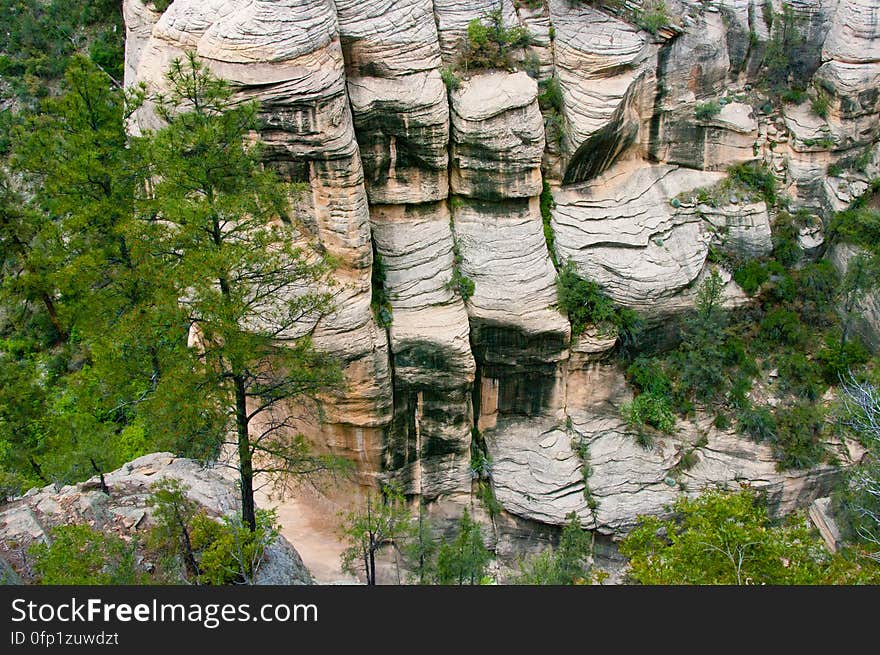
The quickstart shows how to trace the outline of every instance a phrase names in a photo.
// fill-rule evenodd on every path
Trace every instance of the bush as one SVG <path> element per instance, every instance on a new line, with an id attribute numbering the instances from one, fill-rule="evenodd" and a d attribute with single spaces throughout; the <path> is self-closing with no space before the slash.
<path id="1" fill-rule="evenodd" d="M 469 585 L 481 584 L 486 576 L 491 556 L 483 541 L 480 526 L 470 518 L 466 507 L 458 523 L 456 536 L 452 542 L 444 541 L 439 547 L 437 557 L 437 582 L 442 585 Z"/>
<path id="2" fill-rule="evenodd" d="M 552 550 L 547 550 L 538 555 L 520 563 L 520 574 L 512 579 L 512 584 L 527 585 L 565 585 L 588 584 L 591 578 L 589 559 L 592 551 L 590 535 L 581 526 L 575 513 L 571 512 L 566 518 L 567 522 L 563 528 L 558 547 Z"/>
<path id="3" fill-rule="evenodd" d="M 642 393 L 653 393 L 661 396 L 671 394 L 673 386 L 671 380 L 663 369 L 662 364 L 659 360 L 640 355 L 630 364 L 626 371 L 626 375 L 630 382 L 638 388 Z"/>
<path id="4" fill-rule="evenodd" d="M 743 290 L 747 295 L 752 296 L 757 292 L 761 285 L 769 279 L 769 272 L 764 264 L 756 260 L 750 260 L 734 272 L 733 277 L 735 281 Z"/>
<path id="5" fill-rule="evenodd" d="M 639 428 L 650 426 L 662 432 L 670 433 L 674 430 L 676 418 L 671 406 L 670 398 L 661 394 L 649 392 L 640 394 L 630 403 L 623 404 L 621 410 L 627 422 L 634 427 Z"/>
<path id="6" fill-rule="evenodd" d="M 776 181 L 771 172 L 762 164 L 749 162 L 741 164 L 735 165 L 728 168 L 728 173 L 731 179 L 748 189 L 760 194 L 769 205 L 775 204 L 777 198 L 776 193 Z"/>
<path id="7" fill-rule="evenodd" d="M 713 100 L 705 103 L 697 103 L 695 106 L 695 117 L 699 120 L 708 120 L 714 117 L 720 113 L 722 108 L 718 102 Z"/>
<path id="8" fill-rule="evenodd" d="M 274 511 L 256 510 L 257 529 L 253 532 L 241 521 L 240 517 L 225 517 L 221 523 L 202 513 L 195 516 L 192 523 L 191 532 L 193 547 L 199 554 L 200 584 L 225 585 L 245 583 L 252 583 L 263 559 L 266 547 L 273 543 L 278 536 L 277 521 Z"/>
<path id="9" fill-rule="evenodd" d="M 804 306 L 802 311 L 811 322 L 816 321 L 823 315 L 834 311 L 834 305 L 840 283 L 840 276 L 832 263 L 828 260 L 823 259 L 816 262 L 808 263 L 796 272 L 794 279 L 797 286 L 797 296 Z"/>
<path id="10" fill-rule="evenodd" d="M 487 25 L 479 18 L 473 20 L 468 24 L 467 37 L 462 58 L 466 69 L 510 68 L 513 64 L 512 54 L 515 49 L 522 48 L 530 44 L 532 40 L 528 31 L 522 27 L 504 28 L 503 23 L 503 18 L 501 10 L 494 10 L 485 16 L 489 24 Z"/>
<path id="11" fill-rule="evenodd" d="M 820 366 L 809 360 L 802 352 L 793 352 L 780 357 L 778 363 L 778 370 L 782 387 L 786 391 L 798 397 L 814 401 L 818 399 L 825 390 L 826 386 L 823 382 Z"/>
<path id="12" fill-rule="evenodd" d="M 741 410 L 737 415 L 737 420 L 740 431 L 755 441 L 760 443 L 775 440 L 776 436 L 776 419 L 770 409 L 763 406 L 757 407 L 753 407 L 749 405 Z"/>
<path id="13" fill-rule="evenodd" d="M 811 102 L 811 109 L 813 113 L 822 118 L 827 118 L 830 106 L 830 101 L 826 93 L 820 90 Z"/>
<path id="14" fill-rule="evenodd" d="M 777 465 L 780 470 L 809 468 L 821 462 L 826 454 L 822 440 L 825 429 L 824 417 L 820 408 L 814 405 L 805 403 L 779 410 L 776 417 L 777 427 L 776 439 L 773 444 L 774 454 L 778 461 Z"/>
<path id="15" fill-rule="evenodd" d="M 217 520 L 208 516 L 202 508 L 185 494 L 189 488 L 172 478 L 166 478 L 151 486 L 152 493 L 147 502 L 154 510 L 155 524 L 147 534 L 146 542 L 149 550 L 158 560 L 163 573 L 173 581 L 217 585 L 251 583 L 261 564 L 265 547 L 272 543 L 278 535 L 275 511 L 256 510 L 256 529 L 253 533 L 238 515 Z"/>
<path id="16" fill-rule="evenodd" d="M 371 278 L 372 291 L 371 302 L 371 307 L 377 324 L 383 328 L 387 328 L 391 326 L 393 321 L 392 310 L 389 297 L 385 288 L 386 280 L 386 272 L 383 259 L 379 253 L 374 250 L 374 257 Z"/>
<path id="17" fill-rule="evenodd" d="M 545 179 L 543 183 L 542 191 L 540 197 L 540 210 L 542 218 L 544 239 L 546 243 L 551 260 L 555 268 L 559 268 L 555 247 L 555 235 L 551 222 L 552 218 L 551 211 L 555 204 L 549 184 Z"/>
<path id="18" fill-rule="evenodd" d="M 636 24 L 643 29 L 651 33 L 656 35 L 659 30 L 669 25 L 669 18 L 666 12 L 665 3 L 661 0 L 646 0 L 642 8 L 636 12 L 635 19 Z"/>
<path id="19" fill-rule="evenodd" d="M 569 260 L 561 266 L 557 279 L 558 308 L 567 314 L 572 326 L 572 336 L 576 337 L 583 333 L 588 325 L 595 325 L 607 331 L 616 331 L 624 339 L 628 339 L 638 327 L 640 320 L 633 310 L 617 307 L 596 282 L 580 277 L 573 261 Z"/>
<path id="20" fill-rule="evenodd" d="M 50 534 L 50 544 L 36 543 L 28 550 L 34 559 L 34 568 L 37 582 L 46 585 L 128 585 L 145 583 L 146 574 L 138 571 L 135 558 L 136 542 L 127 544 L 119 537 L 97 531 L 85 525 L 70 525 L 55 527 Z"/>
<path id="21" fill-rule="evenodd" d="M 805 89 L 795 87 L 787 89 L 782 93 L 781 98 L 784 102 L 794 104 L 800 104 L 805 100 L 806 96 Z"/>
<path id="22" fill-rule="evenodd" d="M 462 84 L 461 80 L 451 67 L 445 67 L 440 70 L 441 77 L 444 84 L 449 92 L 457 90 Z"/>
<path id="23" fill-rule="evenodd" d="M 803 345 L 807 339 L 808 335 L 797 313 L 781 307 L 776 307 L 768 312 L 760 323 L 760 334 L 765 343 L 798 347 Z"/>
<path id="24" fill-rule="evenodd" d="M 542 110 L 555 110 L 562 113 L 564 100 L 562 89 L 558 78 L 555 75 L 539 84 L 540 92 L 538 96 L 539 105 Z"/>
<path id="25" fill-rule="evenodd" d="M 837 384 L 852 371 L 870 361 L 870 354 L 861 341 L 856 335 L 851 335 L 842 345 L 840 335 L 836 330 L 826 335 L 823 345 L 817 354 L 816 359 L 821 368 L 823 379 L 829 384 Z"/>

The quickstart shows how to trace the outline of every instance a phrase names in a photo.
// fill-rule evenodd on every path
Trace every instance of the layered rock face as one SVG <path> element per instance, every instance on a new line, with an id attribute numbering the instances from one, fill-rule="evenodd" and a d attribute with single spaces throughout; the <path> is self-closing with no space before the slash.
<path id="1" fill-rule="evenodd" d="M 498 543 L 515 543 L 537 524 L 560 525 L 573 510 L 587 528 L 617 537 L 632 526 L 638 513 L 659 513 L 679 493 L 696 493 L 708 486 L 749 481 L 770 491 L 779 514 L 826 493 L 834 474 L 830 467 L 794 474 L 776 472 L 770 450 L 698 422 L 650 450 L 642 449 L 619 416 L 618 406 L 632 394 L 612 356 L 616 338 L 592 328 L 573 340 L 568 318 L 557 309 L 556 266 L 571 261 L 581 275 L 599 283 L 615 302 L 636 309 L 657 326 L 693 306 L 696 287 L 714 268 L 708 253 L 717 244 L 750 258 L 771 251 L 771 214 L 764 202 L 732 192 L 708 205 L 700 192 L 722 182 L 731 164 L 766 162 L 795 208 L 820 215 L 841 207 L 867 188 L 865 173 L 849 170 L 829 180 L 826 169 L 867 152 L 867 171 L 873 170 L 880 133 L 880 4 L 879 0 L 667 1 L 670 25 L 652 32 L 638 26 L 635 1 L 608 9 L 601 2 L 476 0 L 278 0 L 176 0 L 161 14 L 139 0 L 125 1 L 128 30 L 126 81 L 161 90 L 169 61 L 193 51 L 242 98 L 260 100 L 268 163 L 291 179 L 308 183 L 312 192 L 299 211 L 305 230 L 339 261 L 340 292 L 335 313 L 302 330 L 344 361 L 348 388 L 337 397 L 325 398 L 306 432 L 315 442 L 358 461 L 365 482 L 394 479 L 409 494 L 431 500 L 438 514 L 471 500 L 473 447 L 485 445 L 494 464 L 491 484 L 505 512 L 493 521 Z M 802 102 L 767 108 L 752 93 L 764 57 L 785 24 L 795 31 L 796 55 L 811 87 Z M 511 69 L 463 69 L 461 58 L 469 24 L 499 10 L 502 27 L 528 29 L 531 42 L 511 53 Z M 132 130 L 153 129 L 160 124 L 148 103 L 134 119 Z M 746 299 L 727 272 L 721 271 L 730 304 Z M 391 315 L 374 317 L 370 299 L 381 290 Z M 817 93 L 828 100 L 825 117 L 809 109 Z M 816 251 L 823 240 L 820 232 L 802 235 L 804 245 Z M 698 464 L 683 471 L 681 455 L 692 450 Z M 591 474 L 585 482 L 582 453 L 589 451 Z"/>

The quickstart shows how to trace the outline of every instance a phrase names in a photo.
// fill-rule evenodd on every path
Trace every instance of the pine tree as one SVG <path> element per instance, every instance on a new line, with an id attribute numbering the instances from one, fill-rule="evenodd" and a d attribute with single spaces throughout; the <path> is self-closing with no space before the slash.
<path id="1" fill-rule="evenodd" d="M 479 525 L 471 519 L 466 507 L 457 525 L 457 535 L 452 542 L 444 542 L 440 545 L 437 557 L 437 580 L 440 585 L 471 585 L 480 584 L 487 572 L 491 556 L 484 543 Z"/>
<path id="2" fill-rule="evenodd" d="M 342 536 L 348 546 L 341 555 L 343 569 L 353 574 L 363 571 L 368 586 L 376 585 L 376 554 L 385 544 L 391 544 L 396 548 L 409 539 L 412 533 L 411 517 L 405 503 L 405 499 L 400 489 L 392 485 L 387 485 L 382 488 L 382 495 L 368 493 L 363 507 L 349 512 L 343 516 Z"/>
<path id="3" fill-rule="evenodd" d="M 342 468 L 342 459 L 312 454 L 301 436 L 291 437 L 295 419 L 280 405 L 288 400 L 314 396 L 341 383 L 339 364 L 313 348 L 308 336 L 301 336 L 303 325 L 313 323 L 330 309 L 331 294 L 317 290 L 325 284 L 330 262 L 295 241 L 304 236 L 289 220 L 289 206 L 295 190 L 262 165 L 260 147 L 252 142 L 259 121 L 256 103 L 234 104 L 230 89 L 191 55 L 184 61 L 174 61 L 167 75 L 169 93 L 156 99 L 157 110 L 168 126 L 144 137 L 145 158 L 149 163 L 149 193 L 140 210 L 154 256 L 164 262 L 165 274 L 176 281 L 188 324 L 197 338 L 198 368 L 189 390 L 223 412 L 234 436 L 244 521 L 253 530 L 256 526 L 254 502 L 254 478 L 261 473 L 282 480 L 291 475 L 302 477 Z"/>

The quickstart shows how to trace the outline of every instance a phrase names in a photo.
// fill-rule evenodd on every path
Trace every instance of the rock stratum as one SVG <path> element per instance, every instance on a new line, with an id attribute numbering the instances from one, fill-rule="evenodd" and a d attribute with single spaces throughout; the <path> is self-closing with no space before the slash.
<path id="1" fill-rule="evenodd" d="M 880 98 L 880 0 L 771 0 L 775 15 L 794 15 L 804 67 L 830 101 L 825 118 L 809 112 L 809 100 L 771 109 L 756 103 L 753 88 L 772 33 L 759 0 L 667 1 L 671 26 L 652 35 L 631 20 L 638 1 L 610 11 L 601 2 L 482 0 L 175 0 L 163 13 L 141 0 L 126 0 L 126 83 L 162 90 L 169 61 L 192 51 L 243 98 L 260 101 L 267 164 L 311 189 L 302 212 L 308 229 L 339 264 L 336 274 L 344 284 L 334 313 L 307 327 L 317 344 L 344 361 L 347 391 L 323 400 L 321 416 L 303 428 L 313 441 L 357 461 L 365 485 L 378 479 L 398 481 L 407 493 L 440 503 L 468 503 L 473 486 L 472 450 L 478 433 L 493 461 L 492 485 L 505 514 L 494 523 L 498 544 L 513 543 L 528 525 L 557 526 L 574 510 L 585 527 L 615 537 L 627 531 L 640 513 L 661 513 L 674 496 L 718 484 L 762 486 L 780 514 L 828 493 L 834 468 L 779 473 L 768 449 L 697 420 L 648 450 L 638 447 L 616 408 L 632 395 L 612 356 L 615 339 L 589 330 L 577 340 L 557 307 L 555 262 L 572 261 L 580 274 L 598 282 L 617 303 L 637 310 L 656 323 L 693 307 L 695 288 L 713 268 L 709 250 L 722 240 L 752 256 L 770 252 L 772 213 L 763 202 L 734 194 L 711 206 L 698 202 L 696 190 L 720 183 L 733 163 L 765 162 L 795 207 L 821 216 L 842 207 L 867 187 L 864 171 L 826 175 L 829 165 L 864 155 L 868 172 L 877 172 Z M 513 68 L 460 72 L 460 86 L 448 89 L 443 78 L 458 60 L 469 22 L 499 8 L 504 26 L 528 29 L 532 43 L 516 51 Z M 381 260 L 393 321 L 384 328 L 371 313 L 371 272 Z M 132 130 L 148 130 L 160 124 L 148 102 L 134 117 Z M 555 78 L 561 97 L 551 109 L 539 99 L 542 86 Z M 591 458 L 588 484 L 572 444 L 587 443 Z M 555 241 L 550 253 L 540 210 L 542 191 Z M 728 302 L 740 302 L 745 295 L 723 270 Z M 694 452 L 698 464 L 684 471 L 678 464 L 684 451 Z M 700 104 L 718 102 L 720 112 L 698 119 Z M 462 274 L 475 283 L 465 298 L 454 281 Z M 804 234 L 804 245 L 821 244 L 822 234 Z M 841 460 L 854 456 L 840 443 Z"/>

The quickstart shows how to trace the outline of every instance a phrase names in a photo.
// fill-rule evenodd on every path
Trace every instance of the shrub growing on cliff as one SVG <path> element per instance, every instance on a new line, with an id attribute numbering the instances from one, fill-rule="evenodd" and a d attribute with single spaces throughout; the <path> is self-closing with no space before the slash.
<path id="1" fill-rule="evenodd" d="M 814 114 L 822 118 L 827 118 L 830 107 L 830 100 L 826 92 L 820 89 L 819 89 L 811 102 L 811 109 Z"/>
<path id="2" fill-rule="evenodd" d="M 697 103 L 695 106 L 695 117 L 699 120 L 708 120 L 718 115 L 721 111 L 722 107 L 718 102 L 713 100 L 705 103 Z"/>
<path id="3" fill-rule="evenodd" d="M 767 169 L 765 165 L 751 162 L 740 164 L 732 166 L 728 169 L 728 173 L 731 179 L 744 187 L 761 195 L 769 205 L 773 205 L 776 201 L 776 181 L 771 172 Z"/>
<path id="4" fill-rule="evenodd" d="M 827 453 L 822 442 L 825 435 L 825 418 L 820 407 L 806 402 L 802 402 L 790 407 L 777 411 L 776 423 L 777 427 L 775 438 L 772 443 L 779 470 L 792 469 L 804 469 L 812 467 L 825 459 Z"/>
<path id="5" fill-rule="evenodd" d="M 671 433 L 675 426 L 676 418 L 671 406 L 669 397 L 656 392 L 639 393 L 632 402 L 623 404 L 621 411 L 628 424 L 640 430 L 643 426 L 650 426 L 662 432 Z"/>
<path id="6" fill-rule="evenodd" d="M 209 517 L 203 509 L 187 495 L 188 487 L 173 478 L 166 478 L 153 485 L 147 503 L 152 509 L 154 524 L 147 533 L 146 545 L 150 556 L 157 560 L 160 575 L 167 577 L 172 582 L 184 581 L 193 584 L 227 585 L 232 584 L 252 584 L 261 566 L 266 548 L 278 537 L 277 519 L 274 511 L 256 510 L 256 531 L 243 522 L 241 515 L 227 516 L 218 521 Z"/>
<path id="7" fill-rule="evenodd" d="M 597 283 L 580 276 L 573 261 L 569 260 L 560 267 L 557 279 L 557 287 L 558 307 L 569 316 L 572 327 L 572 336 L 576 337 L 583 333 L 587 326 L 594 325 L 607 332 L 616 332 L 626 339 L 637 328 L 639 321 L 638 316 L 631 310 L 617 306 Z"/>
<path id="8" fill-rule="evenodd" d="M 669 25 L 669 17 L 666 11 L 665 3 L 661 0 L 646 0 L 641 9 L 636 10 L 635 17 L 636 24 L 643 29 L 651 33 L 656 35 L 659 30 Z"/>
<path id="9" fill-rule="evenodd" d="M 451 67 L 445 67 L 440 70 L 441 78 L 448 91 L 451 92 L 457 90 L 462 84 L 461 80 Z"/>
<path id="10" fill-rule="evenodd" d="M 532 40 L 528 30 L 523 27 L 504 27 L 502 12 L 498 9 L 490 12 L 482 19 L 474 19 L 468 24 L 467 37 L 461 59 L 465 69 L 510 68 L 513 64 L 513 55 L 516 49 L 522 48 L 530 44 Z"/>
<path id="11" fill-rule="evenodd" d="M 374 255 L 371 279 L 372 292 L 371 299 L 371 308 L 373 312 L 375 320 L 380 327 L 385 328 L 390 327 L 393 321 L 392 309 L 388 295 L 385 286 L 386 278 L 386 274 L 383 257 L 374 249 Z"/>

